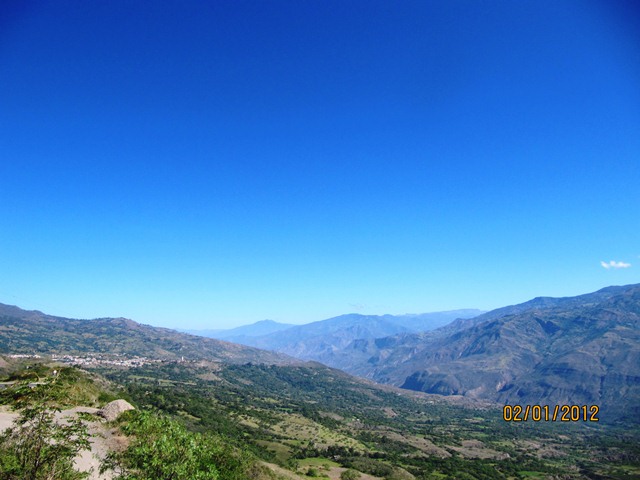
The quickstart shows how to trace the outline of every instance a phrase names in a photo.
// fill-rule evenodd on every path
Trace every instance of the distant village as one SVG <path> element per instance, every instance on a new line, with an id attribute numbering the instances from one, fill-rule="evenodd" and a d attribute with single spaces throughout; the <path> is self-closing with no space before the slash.
<path id="1" fill-rule="evenodd" d="M 103 366 L 107 365 L 114 366 L 119 366 L 129 368 L 138 367 L 154 363 L 160 363 L 164 360 L 151 359 L 144 357 L 135 356 L 131 357 L 127 357 L 115 355 L 92 355 L 88 356 L 70 355 L 60 355 L 52 354 L 50 358 L 55 361 L 72 365 L 91 366 Z M 40 355 L 36 354 L 10 354 L 5 356 L 10 358 L 37 359 L 44 358 Z"/>

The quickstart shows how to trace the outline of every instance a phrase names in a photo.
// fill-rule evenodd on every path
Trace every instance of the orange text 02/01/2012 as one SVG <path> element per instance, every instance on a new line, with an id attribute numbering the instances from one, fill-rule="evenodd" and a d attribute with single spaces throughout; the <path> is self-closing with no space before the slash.
<path id="1" fill-rule="evenodd" d="M 556 405 L 552 407 L 548 405 L 505 405 L 503 408 L 503 420 L 509 422 L 535 421 L 534 422 L 544 421 L 579 422 L 577 421 L 592 422 L 598 422 L 599 405 Z"/>

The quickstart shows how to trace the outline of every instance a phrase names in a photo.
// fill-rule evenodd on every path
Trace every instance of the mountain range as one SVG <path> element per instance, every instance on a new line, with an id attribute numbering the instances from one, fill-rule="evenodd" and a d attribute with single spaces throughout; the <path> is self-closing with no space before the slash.
<path id="1" fill-rule="evenodd" d="M 57 317 L 0 304 L 0 353 L 106 353 L 172 359 L 183 357 L 231 363 L 294 364 L 300 359 L 319 361 L 376 382 L 432 394 L 461 396 L 504 404 L 553 405 L 599 405 L 603 416 L 612 419 L 637 418 L 640 408 L 640 284 L 605 288 L 594 293 L 564 298 L 539 297 L 521 304 L 501 308 L 475 316 L 467 310 L 468 318 L 439 318 L 450 323 L 433 330 L 414 333 L 409 325 L 434 324 L 428 314 L 411 316 L 370 316 L 351 314 L 300 326 L 290 326 L 271 334 L 250 336 L 261 328 L 281 328 L 269 322 L 243 329 L 240 336 L 255 346 L 240 345 L 140 324 L 123 318 L 80 320 Z M 461 317 L 460 312 L 446 314 Z"/>
<path id="2" fill-rule="evenodd" d="M 538 297 L 518 305 L 507 306 L 484 313 L 472 310 L 408 316 L 370 316 L 351 314 L 309 324 L 291 327 L 273 334 L 236 337 L 236 341 L 303 359 L 316 361 L 377 382 L 433 394 L 458 395 L 501 403 L 521 404 L 598 405 L 615 417 L 640 413 L 640 285 L 608 287 L 593 293 L 565 298 Z M 441 327 L 428 329 L 427 325 Z"/>
<path id="3" fill-rule="evenodd" d="M 501 308 L 470 319 L 458 320 L 436 331 L 419 334 L 402 334 L 378 339 L 356 340 L 340 352 L 334 364 L 351 373 L 407 389 L 446 395 L 463 395 L 501 403 L 520 404 L 599 405 L 612 416 L 640 414 L 640 284 L 618 287 L 609 287 L 590 294 L 565 298 L 540 297 L 518 305 Z"/>
<path id="4" fill-rule="evenodd" d="M 483 313 L 481 310 L 466 309 L 452 311 L 417 314 L 393 315 L 364 315 L 352 313 L 302 325 L 288 325 L 267 320 L 229 330 L 210 332 L 206 336 L 235 342 L 254 347 L 276 351 L 304 360 L 312 360 L 340 368 L 334 361 L 335 355 L 355 340 L 380 338 L 401 333 L 413 333 L 429 331 L 448 324 L 453 320 L 461 318 L 467 319 Z M 191 333 L 198 334 L 197 330 Z"/>
<path id="5" fill-rule="evenodd" d="M 183 332 L 210 338 L 214 338 L 247 345 L 251 338 L 270 334 L 284 330 L 294 326 L 293 324 L 280 323 L 272 320 L 262 320 L 249 325 L 245 325 L 230 329 L 214 329 L 192 330 L 178 330 Z"/>

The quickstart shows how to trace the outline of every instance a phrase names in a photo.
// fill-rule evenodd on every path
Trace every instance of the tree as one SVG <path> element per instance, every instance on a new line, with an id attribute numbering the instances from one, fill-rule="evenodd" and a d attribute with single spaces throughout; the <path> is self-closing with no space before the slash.
<path id="1" fill-rule="evenodd" d="M 345 470 L 341 473 L 340 478 L 342 480 L 357 480 L 361 477 L 360 473 L 354 470 L 350 469 L 346 470 Z"/>
<path id="2" fill-rule="evenodd" d="M 57 393 L 54 382 L 32 388 L 25 385 L 25 392 L 16 403 L 23 408 L 15 426 L 7 429 L 0 436 L 0 477 L 7 480 L 79 480 L 87 477 L 89 473 L 76 471 L 73 464 L 75 458 L 80 451 L 90 448 L 87 428 L 80 418 L 72 418 L 63 423 L 58 423 L 55 418 L 55 413 L 61 410 L 50 404 Z"/>

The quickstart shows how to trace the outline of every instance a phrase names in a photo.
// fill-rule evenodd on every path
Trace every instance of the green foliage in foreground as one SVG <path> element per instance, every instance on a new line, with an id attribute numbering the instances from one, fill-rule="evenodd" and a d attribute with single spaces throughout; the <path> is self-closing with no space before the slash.
<path id="1" fill-rule="evenodd" d="M 73 368 L 64 367 L 53 375 L 53 369 L 42 365 L 30 365 L 28 369 L 16 372 L 9 381 L 15 382 L 0 392 L 0 404 L 10 405 L 21 412 L 16 424 L 0 435 L 0 480 L 82 480 L 90 474 L 74 470 L 74 460 L 79 452 L 90 448 L 88 429 L 85 422 L 74 415 L 61 420 L 58 415 L 62 408 L 82 398 L 96 398 L 110 394 L 97 388 L 87 373 Z M 227 444 L 220 435 L 190 432 L 180 423 L 156 411 L 136 411 L 124 413 L 117 421 L 122 432 L 130 437 L 129 447 L 121 452 L 111 452 L 101 465 L 101 473 L 110 469 L 118 480 L 225 480 L 268 479 L 273 477 L 247 450 Z"/>
<path id="2" fill-rule="evenodd" d="M 22 386 L 15 391 L 17 405 L 22 407 L 21 413 L 14 427 L 5 430 L 0 437 L 0 478 L 7 480 L 77 480 L 86 478 L 89 474 L 76 471 L 73 465 L 74 458 L 81 451 L 89 448 L 87 428 L 79 418 L 68 419 L 65 423 L 58 423 L 55 418 L 55 413 L 61 410 L 50 404 L 62 394 L 54 379 L 46 383 L 33 388 Z"/>
<path id="3" fill-rule="evenodd" d="M 250 472 L 256 467 L 250 456 L 241 450 L 231 448 L 219 437 L 213 435 L 190 432 L 182 425 L 156 412 L 148 411 L 131 411 L 122 415 L 119 421 L 122 432 L 133 438 L 128 448 L 122 452 L 110 452 L 100 471 L 112 470 L 116 472 L 118 480 L 242 480 L 256 477 Z"/>

